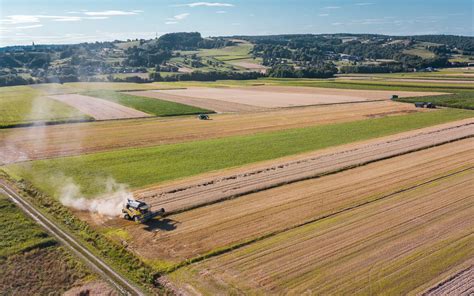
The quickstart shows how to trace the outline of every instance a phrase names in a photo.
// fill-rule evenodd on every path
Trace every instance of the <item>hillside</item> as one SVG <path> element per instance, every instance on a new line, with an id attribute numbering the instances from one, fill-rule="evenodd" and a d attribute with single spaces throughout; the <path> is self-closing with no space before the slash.
<path id="1" fill-rule="evenodd" d="M 467 66 L 474 61 L 474 37 L 439 35 L 411 36 L 360 35 L 352 34 L 244 36 L 230 36 L 203 38 L 200 33 L 194 33 L 172 33 L 150 40 L 141 39 L 122 41 L 86 43 L 67 45 L 45 45 L 15 46 L 0 48 L 0 86 L 53 82 L 100 81 L 127 82 L 234 79 L 253 79 L 265 75 L 276 77 L 326 78 L 338 73 L 378 73 L 403 72 L 451 66 Z"/>

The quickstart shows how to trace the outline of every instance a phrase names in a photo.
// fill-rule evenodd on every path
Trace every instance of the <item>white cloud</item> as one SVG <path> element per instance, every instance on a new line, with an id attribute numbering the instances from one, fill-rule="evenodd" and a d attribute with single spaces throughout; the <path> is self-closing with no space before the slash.
<path id="1" fill-rule="evenodd" d="M 178 5 L 175 6 L 180 6 L 197 7 L 201 6 L 212 7 L 233 7 L 234 5 L 229 3 L 211 2 L 195 2 L 191 3 Z"/>
<path id="2" fill-rule="evenodd" d="M 109 17 L 107 16 L 92 16 L 90 17 L 84 17 L 81 19 L 97 20 L 109 19 Z"/>
<path id="3" fill-rule="evenodd" d="M 39 16 L 33 15 L 8 15 L 10 16 L 6 16 L 6 18 L 0 20 L 0 23 L 7 24 L 21 24 L 32 23 L 36 23 L 40 22 L 40 20 Z"/>
<path id="4" fill-rule="evenodd" d="M 363 6 L 373 5 L 376 3 L 367 2 L 363 2 L 361 3 L 357 3 L 354 5 Z"/>
<path id="5" fill-rule="evenodd" d="M 0 24 L 8 25 L 27 24 L 35 24 L 40 23 L 42 19 L 50 20 L 57 22 L 75 22 L 87 19 L 92 20 L 100 20 L 109 18 L 109 16 L 81 16 L 63 15 L 65 16 L 57 15 L 8 15 L 4 19 L 0 19 Z"/>
<path id="6" fill-rule="evenodd" d="M 223 10 L 219 11 L 216 11 L 217 14 L 224 14 L 228 12 L 226 11 L 221 11 Z"/>
<path id="7" fill-rule="evenodd" d="M 183 20 L 189 16 L 191 14 L 189 13 L 183 13 L 174 16 L 170 18 L 167 18 L 165 24 L 168 25 L 178 24 L 179 22 L 179 21 Z"/>
<path id="8" fill-rule="evenodd" d="M 69 17 L 61 17 L 52 19 L 52 21 L 61 22 L 72 22 L 81 21 L 82 18 L 78 16 L 71 16 Z"/>
<path id="9" fill-rule="evenodd" d="M 14 28 L 17 29 L 27 29 L 38 28 L 44 26 L 41 24 L 35 24 L 35 25 L 19 26 Z"/>
<path id="10" fill-rule="evenodd" d="M 319 16 L 324 17 L 329 16 L 329 14 L 319 14 Z"/>
<path id="11" fill-rule="evenodd" d="M 110 10 L 107 10 L 108 11 L 85 12 L 84 13 L 85 15 L 92 16 L 116 16 L 131 15 L 135 15 L 143 11 L 141 11 L 136 10 L 132 11 Z"/>
<path id="12" fill-rule="evenodd" d="M 337 6 L 328 6 L 323 8 L 328 9 L 338 9 L 342 7 Z"/>
<path id="13" fill-rule="evenodd" d="M 343 25 L 344 24 L 340 22 L 335 22 L 330 25 L 337 26 Z"/>
<path id="14" fill-rule="evenodd" d="M 189 13 L 181 13 L 183 14 L 179 14 L 167 19 L 169 21 L 177 21 L 182 20 L 186 18 L 191 14 Z"/>

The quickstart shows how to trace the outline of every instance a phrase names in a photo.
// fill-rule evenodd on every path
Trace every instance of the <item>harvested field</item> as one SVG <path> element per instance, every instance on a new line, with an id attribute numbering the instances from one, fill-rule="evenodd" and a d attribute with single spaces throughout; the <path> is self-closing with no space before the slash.
<path id="1" fill-rule="evenodd" d="M 371 76 L 342 76 L 335 79 L 340 81 L 349 80 L 363 80 L 382 81 L 405 82 L 411 82 L 432 83 L 434 84 L 439 83 L 444 84 L 448 83 L 459 84 L 474 84 L 474 80 L 449 79 L 443 79 L 443 77 L 421 78 L 412 78 L 408 77 L 404 78 L 390 78 L 390 76 L 385 77 L 381 76 L 377 77 Z"/>
<path id="2" fill-rule="evenodd" d="M 262 190 L 285 184 L 310 178 L 351 167 L 394 156 L 458 139 L 474 136 L 474 121 L 469 123 L 453 124 L 451 126 L 428 132 L 419 131 L 418 133 L 390 140 L 380 140 L 367 144 L 362 144 L 347 150 L 341 150 L 318 155 L 289 162 L 280 162 L 236 174 L 223 175 L 216 178 L 204 179 L 197 182 L 191 182 L 165 188 L 155 189 L 146 189 L 136 194 L 140 199 L 146 200 L 151 205 L 165 208 L 169 212 L 180 211 L 253 192 Z"/>
<path id="3" fill-rule="evenodd" d="M 427 282 L 469 260 L 474 254 L 472 229 L 474 225 L 473 207 L 474 187 L 474 169 L 456 173 L 436 181 L 324 219 L 289 230 L 222 255 L 182 268 L 169 276 L 181 288 L 192 294 L 199 292 L 211 294 L 305 294 L 337 295 L 372 294 L 403 295 L 414 292 Z"/>
<path id="4" fill-rule="evenodd" d="M 459 142 L 448 144 L 374 163 L 336 174 L 292 184 L 244 196 L 234 199 L 170 216 L 158 221 L 154 221 L 142 228 L 115 220 L 109 221 L 106 225 L 125 229 L 131 235 L 130 245 L 148 258 L 160 259 L 175 262 L 205 254 L 213 250 L 255 239 L 270 233 L 276 232 L 354 207 L 381 198 L 399 190 L 423 183 L 450 172 L 474 165 L 474 139 L 467 139 Z M 86 218 L 89 222 L 95 219 Z"/>
<path id="5" fill-rule="evenodd" d="M 444 83 L 463 84 L 470 84 L 474 86 L 474 81 L 472 80 L 464 80 L 444 79 L 446 80 L 438 79 L 434 79 L 436 78 L 430 79 L 413 79 L 409 78 L 411 79 L 386 79 L 386 81 L 406 82 L 413 82 L 432 83 Z"/>
<path id="6" fill-rule="evenodd" d="M 261 71 L 265 72 L 267 68 L 267 67 L 257 63 L 256 62 L 252 60 L 244 59 L 245 60 L 240 60 L 230 61 L 226 62 L 232 65 L 256 71 Z"/>
<path id="7" fill-rule="evenodd" d="M 415 112 L 432 112 L 427 109 L 417 109 L 411 104 L 384 101 L 364 104 L 324 106 L 278 110 L 267 112 L 250 113 L 245 115 L 231 114 L 213 115 L 210 121 L 198 121 L 194 118 L 185 118 L 149 119 L 114 122 L 103 122 L 22 128 L 7 130 L 0 130 L 0 148 L 0 163 L 10 163 L 27 160 L 49 158 L 110 150 L 119 148 L 151 146 L 239 135 L 246 135 L 259 132 L 272 131 L 326 124 L 345 122 L 371 118 L 400 115 Z"/>
<path id="8" fill-rule="evenodd" d="M 138 96 L 147 97 L 170 101 L 178 103 L 197 107 L 212 110 L 219 113 L 236 112 L 246 112 L 263 111 L 267 108 L 258 107 L 251 105 L 220 100 L 205 98 L 201 98 L 193 97 L 182 95 L 175 94 L 168 92 L 157 92 L 152 90 L 150 91 L 143 91 L 129 92 L 130 94 Z"/>
<path id="9" fill-rule="evenodd" d="M 191 101 L 184 104 L 193 105 L 193 102 L 204 102 L 216 100 L 233 104 L 243 104 L 263 108 L 271 108 L 314 105 L 323 104 L 331 104 L 355 102 L 360 102 L 376 100 L 386 100 L 390 99 L 394 92 L 390 91 L 376 91 L 335 89 L 326 88 L 306 87 L 269 86 L 256 86 L 252 87 L 230 88 L 218 88 L 192 87 L 184 89 L 164 90 L 155 90 L 150 93 L 157 93 L 157 98 L 167 99 L 169 98 L 178 97 L 182 99 L 187 98 Z M 396 94 L 402 97 L 411 97 L 442 94 L 444 93 L 425 92 L 415 92 L 397 91 Z"/>
<path id="10" fill-rule="evenodd" d="M 1 168 L 9 174 L 29 181 L 40 190 L 53 197 L 58 197 L 61 192 L 62 183 L 48 177 L 61 172 L 66 176 L 73 178 L 76 184 L 81 187 L 81 193 L 88 198 L 106 193 L 103 178 L 114 178 L 117 182 L 126 184 L 133 189 L 146 188 L 169 181 L 225 169 L 240 167 L 251 164 L 314 151 L 382 137 L 463 119 L 472 118 L 472 112 L 463 110 L 451 110 L 447 109 L 436 112 L 419 113 L 333 124 L 238 136 L 150 147 L 122 149 L 73 157 L 65 157 L 10 165 Z"/>
<path id="11" fill-rule="evenodd" d="M 451 277 L 445 281 L 439 284 L 435 287 L 426 292 L 424 295 L 431 296 L 451 295 L 462 296 L 474 295 L 474 265 L 472 265 L 466 269 L 465 269 Z"/>
<path id="12" fill-rule="evenodd" d="M 146 117 L 150 116 L 149 114 L 127 107 L 106 100 L 82 95 L 74 94 L 65 94 L 63 95 L 54 95 L 48 96 L 51 98 L 69 105 L 77 109 L 83 113 L 89 115 L 98 120 L 116 119 L 125 118 L 135 118 Z"/>

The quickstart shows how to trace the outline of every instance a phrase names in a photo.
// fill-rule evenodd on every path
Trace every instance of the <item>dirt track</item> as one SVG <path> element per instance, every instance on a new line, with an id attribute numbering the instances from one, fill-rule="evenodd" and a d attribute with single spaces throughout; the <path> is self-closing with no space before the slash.
<path id="1" fill-rule="evenodd" d="M 470 120 L 450 124 L 438 129 L 424 129 L 430 131 L 417 131 L 407 136 L 400 136 L 387 141 L 378 139 L 369 144 L 360 144 L 348 149 L 322 154 L 287 162 L 276 162 L 271 165 L 261 167 L 246 171 L 195 181 L 185 182 L 167 187 L 145 189 L 136 193 L 136 197 L 144 199 L 152 205 L 158 207 L 163 207 L 169 212 L 181 211 L 241 195 L 262 190 L 281 185 L 314 177 L 347 168 L 397 155 L 470 136 L 474 136 L 474 121 Z"/>
<path id="2" fill-rule="evenodd" d="M 431 296 L 451 295 L 462 296 L 474 295 L 474 265 L 468 268 L 451 277 L 447 280 L 441 283 L 434 288 L 429 290 L 429 291 L 423 295 Z"/>
<path id="3" fill-rule="evenodd" d="M 82 95 L 74 94 L 64 94 L 62 95 L 50 95 L 49 97 L 56 100 L 60 101 L 73 107 L 85 114 L 87 114 L 98 120 L 116 119 L 127 118 L 135 118 L 148 117 L 152 115 L 109 101 L 102 99 Z"/>
<path id="4" fill-rule="evenodd" d="M 434 92 L 381 91 L 365 90 L 355 90 L 307 87 L 269 86 L 253 86 L 255 87 L 221 88 L 191 87 L 184 89 L 162 90 L 157 90 L 137 93 L 143 95 L 157 94 L 156 97 L 166 99 L 176 97 L 182 100 L 188 100 L 184 103 L 192 105 L 203 104 L 206 102 L 220 102 L 224 107 L 226 103 L 232 106 L 235 104 L 243 104 L 246 106 L 256 106 L 253 108 L 276 108 L 296 106 L 303 106 L 323 104 L 332 104 L 369 101 L 376 100 L 389 100 L 394 93 L 402 97 L 409 97 L 442 94 Z M 223 112 L 222 109 L 215 111 Z"/>
<path id="5" fill-rule="evenodd" d="M 145 119 L 74 124 L 10 129 L 0 130 L 0 164 L 33 159 L 50 158 L 96 152 L 129 147 L 139 147 L 159 145 L 239 135 L 246 135 L 261 132 L 272 131 L 334 123 L 339 123 L 369 118 L 401 115 L 414 112 L 437 112 L 425 109 L 417 109 L 411 104 L 407 104 L 386 101 L 372 103 L 311 107 L 277 110 L 266 112 L 248 113 L 244 115 L 232 114 L 212 115 L 210 121 L 199 121 L 194 118 Z"/>

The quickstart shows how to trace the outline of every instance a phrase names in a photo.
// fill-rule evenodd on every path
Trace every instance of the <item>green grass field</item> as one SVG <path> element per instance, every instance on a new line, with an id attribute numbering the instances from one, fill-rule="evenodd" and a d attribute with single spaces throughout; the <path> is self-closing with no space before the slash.
<path id="1" fill-rule="evenodd" d="M 40 91 L 27 86 L 15 86 L 11 87 L 0 87 L 0 128 L 8 127 L 23 124 L 31 124 L 35 122 L 52 122 L 78 120 L 87 120 L 92 118 L 83 114 L 77 110 L 65 104 L 43 96 L 44 94 Z"/>
<path id="2" fill-rule="evenodd" d="M 0 235 L 2 238 L 0 241 L 0 257 L 7 257 L 11 255 L 23 252 L 44 246 L 48 246 L 56 243 L 46 232 L 30 219 L 10 200 L 4 195 L 0 193 Z"/>
<path id="3" fill-rule="evenodd" d="M 434 112 L 420 113 L 343 123 L 242 136 L 192 142 L 145 148 L 129 149 L 80 156 L 38 161 L 7 166 L 5 170 L 15 178 L 23 178 L 30 181 L 41 190 L 52 196 L 57 196 L 62 179 L 53 177 L 59 174 L 71 178 L 79 185 L 86 196 L 93 196 L 104 191 L 104 178 L 112 177 L 118 182 L 127 184 L 132 188 L 139 188 L 162 182 L 207 172 L 286 156 L 388 135 L 456 120 L 473 117 L 473 111 L 447 109 Z"/>
<path id="4" fill-rule="evenodd" d="M 212 113 L 213 111 L 173 102 L 162 100 L 137 96 L 109 90 L 95 90 L 82 93 L 82 94 L 90 96 L 105 99 L 152 115 L 159 116 L 167 116 L 188 115 L 204 113 Z"/>
<path id="5" fill-rule="evenodd" d="M 222 61 L 226 61 L 240 59 L 251 58 L 250 52 L 252 49 L 253 45 L 245 43 L 243 44 L 239 44 L 235 46 L 230 46 L 221 48 L 213 49 L 206 49 L 200 50 L 196 52 L 198 56 L 205 57 L 212 57 L 218 60 Z"/>

